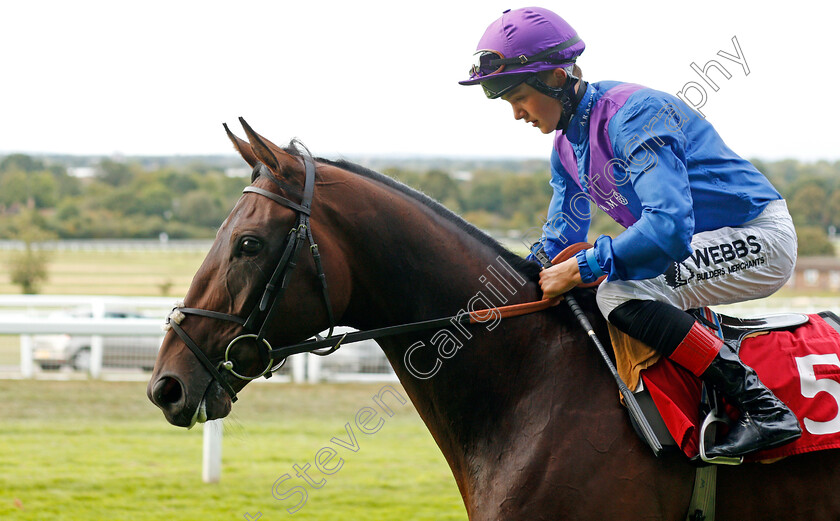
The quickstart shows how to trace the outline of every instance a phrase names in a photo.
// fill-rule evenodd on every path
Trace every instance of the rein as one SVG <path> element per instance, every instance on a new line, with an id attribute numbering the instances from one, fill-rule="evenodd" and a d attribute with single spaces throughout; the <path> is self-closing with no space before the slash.
<path id="1" fill-rule="evenodd" d="M 282 358 L 303 352 L 312 352 L 316 349 L 327 348 L 332 352 L 344 344 L 424 330 L 431 329 L 457 323 L 464 325 L 485 322 L 490 316 L 495 316 L 501 319 L 509 318 L 542 311 L 559 304 L 563 297 L 556 298 L 472 311 L 451 316 L 380 328 L 349 333 L 339 336 L 331 336 L 327 338 L 313 340 L 270 350 L 268 354 Z"/>
<path id="2" fill-rule="evenodd" d="M 318 247 L 313 237 L 309 221 L 315 182 L 315 163 L 311 157 L 303 156 L 306 174 L 302 202 L 298 204 L 274 193 L 254 186 L 247 186 L 242 192 L 258 194 L 293 210 L 297 215 L 296 223 L 288 234 L 282 255 L 259 301 L 247 318 L 230 314 L 179 305 L 175 307 L 166 319 L 166 326 L 173 330 L 226 392 L 234 403 L 237 399 L 236 391 L 222 373 L 226 372 L 241 380 L 252 380 L 263 376 L 267 378 L 284 365 L 288 356 L 305 352 L 323 356 L 333 353 L 343 344 L 430 329 L 458 323 L 465 325 L 483 322 L 492 317 L 509 318 L 540 311 L 559 304 L 563 297 L 460 313 L 456 315 L 334 336 L 335 321 Z M 274 349 L 266 338 L 267 328 L 277 310 L 304 242 L 309 242 L 312 256 L 316 266 L 330 325 L 326 339 L 316 335 L 316 339 Z M 213 362 L 179 325 L 188 314 L 232 322 L 242 327 L 244 332 L 235 338 L 228 344 L 222 360 Z M 245 339 L 254 339 L 255 343 L 266 347 L 269 361 L 264 370 L 255 376 L 244 375 L 236 371 L 231 355 L 234 346 Z M 252 172 L 252 182 L 262 175 L 279 184 L 264 164 L 258 164 Z M 262 316 L 261 325 L 255 326 Z"/>

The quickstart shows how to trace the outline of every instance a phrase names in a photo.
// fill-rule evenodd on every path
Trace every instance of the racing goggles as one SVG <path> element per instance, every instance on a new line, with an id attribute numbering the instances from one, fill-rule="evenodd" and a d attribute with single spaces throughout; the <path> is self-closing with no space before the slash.
<path id="1" fill-rule="evenodd" d="M 542 51 L 532 56 L 527 56 L 524 54 L 510 58 L 506 58 L 501 52 L 493 50 L 479 50 L 474 53 L 474 63 L 470 70 L 470 80 L 482 78 L 503 72 L 507 66 L 512 65 L 516 68 L 540 61 L 559 65 L 571 63 L 575 61 L 574 57 L 566 59 L 549 59 L 548 56 L 563 50 L 571 46 L 580 41 L 580 37 L 576 35 L 574 37 L 558 45 Z"/>

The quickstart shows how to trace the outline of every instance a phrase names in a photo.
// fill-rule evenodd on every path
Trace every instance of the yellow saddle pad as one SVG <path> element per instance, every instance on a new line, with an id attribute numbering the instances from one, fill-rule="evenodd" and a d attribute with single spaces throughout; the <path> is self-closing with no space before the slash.
<path id="1" fill-rule="evenodd" d="M 620 376 L 631 391 L 635 391 L 638 387 L 641 371 L 652 366 L 660 359 L 661 355 L 644 343 L 629 336 L 609 324 L 609 332 L 616 359 L 616 368 Z"/>

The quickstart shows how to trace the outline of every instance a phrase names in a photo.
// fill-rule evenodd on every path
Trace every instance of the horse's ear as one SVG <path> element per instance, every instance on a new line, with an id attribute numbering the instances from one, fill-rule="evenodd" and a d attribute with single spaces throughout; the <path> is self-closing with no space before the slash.
<path id="1" fill-rule="evenodd" d="M 225 122 L 223 125 L 228 137 L 231 141 L 244 160 L 253 168 L 259 163 L 259 161 L 247 141 L 242 140 L 232 133 Z"/>
<path id="2" fill-rule="evenodd" d="M 254 131 L 241 116 L 239 120 L 249 140 L 251 148 L 259 161 L 266 165 L 276 174 L 281 174 L 282 170 L 281 162 L 287 159 L 291 159 L 290 155 Z"/>

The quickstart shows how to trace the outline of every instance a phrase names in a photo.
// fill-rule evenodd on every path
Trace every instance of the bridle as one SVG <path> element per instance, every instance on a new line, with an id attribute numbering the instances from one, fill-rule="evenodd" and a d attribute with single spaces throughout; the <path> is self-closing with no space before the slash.
<path id="1" fill-rule="evenodd" d="M 256 193 L 296 212 L 296 223 L 288 233 L 282 255 L 265 287 L 262 297 L 246 319 L 230 314 L 196 308 L 176 307 L 167 318 L 167 323 L 194 354 L 215 380 L 228 394 L 234 403 L 237 399 L 236 392 L 220 371 L 226 371 L 240 380 L 252 380 L 263 376 L 268 377 L 285 363 L 288 356 L 304 352 L 325 356 L 337 350 L 345 341 L 352 342 L 452 325 L 456 323 L 467 324 L 486 321 L 488 313 L 497 314 L 499 318 L 507 318 L 540 311 L 556 305 L 565 298 L 577 319 L 597 348 L 617 383 L 633 420 L 639 427 L 645 439 L 657 455 L 662 448 L 631 392 L 621 379 L 583 311 L 572 294 L 538 301 L 469 312 L 462 312 L 454 316 L 416 322 L 357 332 L 333 337 L 335 321 L 318 247 L 314 240 L 309 222 L 315 184 L 315 161 L 308 155 L 303 155 L 305 179 L 302 201 L 298 204 L 272 192 L 253 186 L 253 182 L 263 174 L 283 189 L 282 185 L 263 164 L 257 164 L 252 173 L 252 185 L 245 188 L 242 193 Z M 316 335 L 317 339 L 273 349 L 266 337 L 268 325 L 277 311 L 304 241 L 308 241 L 320 282 L 330 327 L 327 339 Z M 178 324 L 186 314 L 190 314 L 232 322 L 241 326 L 245 332 L 234 338 L 228 345 L 221 361 L 215 364 Z M 264 370 L 255 376 L 239 374 L 234 366 L 230 353 L 237 343 L 250 338 L 254 338 L 257 346 L 265 345 L 269 360 Z M 573 256 L 576 248 L 592 247 L 584 243 L 568 246 L 555 261 L 567 254 Z M 545 256 L 538 258 L 545 268 L 553 263 Z M 275 357 L 281 361 L 276 366 Z M 261 316 L 263 321 L 256 327 Z"/>
<path id="2" fill-rule="evenodd" d="M 263 376 L 268 378 L 285 363 L 288 356 L 304 352 L 325 356 L 334 352 L 343 344 L 441 327 L 459 323 L 464 325 L 486 321 L 489 313 L 498 313 L 499 318 L 507 318 L 540 311 L 560 303 L 561 297 L 469 312 L 462 312 L 458 315 L 356 332 L 333 336 L 335 320 L 318 247 L 313 237 L 309 220 L 314 191 L 316 166 L 313 159 L 307 155 L 302 155 L 305 168 L 305 180 L 302 200 L 299 204 L 269 191 L 250 185 L 242 193 L 256 193 L 296 212 L 296 222 L 288 234 L 282 254 L 258 302 L 246 319 L 236 315 L 201 309 L 176 306 L 167 318 L 166 322 L 193 353 L 234 402 L 237 400 L 236 391 L 223 375 L 223 371 L 241 380 L 249 381 Z M 267 328 L 278 309 L 304 241 L 308 242 L 320 282 L 329 322 L 329 331 L 326 338 L 315 335 L 315 339 L 274 349 L 266 338 Z M 242 327 L 244 332 L 232 340 L 228 345 L 221 360 L 213 362 L 179 325 L 185 315 L 196 315 L 235 323 Z M 266 346 L 269 361 L 264 370 L 255 376 L 245 375 L 236 370 L 231 354 L 235 344 L 252 337 L 258 346 Z M 281 188 L 284 188 L 264 164 L 257 164 L 252 171 L 252 183 L 261 176 L 267 177 Z M 262 317 L 261 325 L 255 326 Z"/>
<path id="3" fill-rule="evenodd" d="M 266 337 L 268 325 L 276 313 L 288 284 L 291 273 L 297 265 L 297 259 L 304 242 L 308 242 L 319 278 L 330 327 L 328 337 L 332 337 L 335 321 L 319 251 L 313 236 L 309 220 L 315 184 L 315 161 L 307 155 L 302 158 L 305 166 L 305 180 L 302 200 L 299 204 L 270 191 L 252 185 L 244 188 L 243 193 L 256 193 L 296 212 L 296 221 L 287 236 L 281 257 L 266 285 L 262 297 L 246 319 L 236 315 L 196 308 L 176 307 L 167 318 L 167 323 L 194 354 L 202 364 L 229 395 L 232 401 L 237 401 L 236 392 L 220 371 L 226 371 L 240 380 L 250 380 L 269 375 L 284 364 L 287 356 L 295 354 L 273 349 Z M 178 312 L 232 322 L 242 326 L 244 332 L 232 340 L 225 350 L 223 361 L 214 363 L 179 325 L 180 320 L 174 320 Z M 265 345 L 269 355 L 269 362 L 263 371 L 253 376 L 242 374 L 235 369 L 231 354 L 235 345 L 243 340 L 252 338 L 258 345 Z M 261 162 L 254 167 L 251 178 L 252 182 L 264 175 L 282 188 L 281 184 Z M 332 353 L 340 346 L 340 338 L 338 343 L 324 351 L 307 350 L 322 356 Z M 274 354 L 279 351 L 284 354 L 279 364 L 274 364 Z"/>

